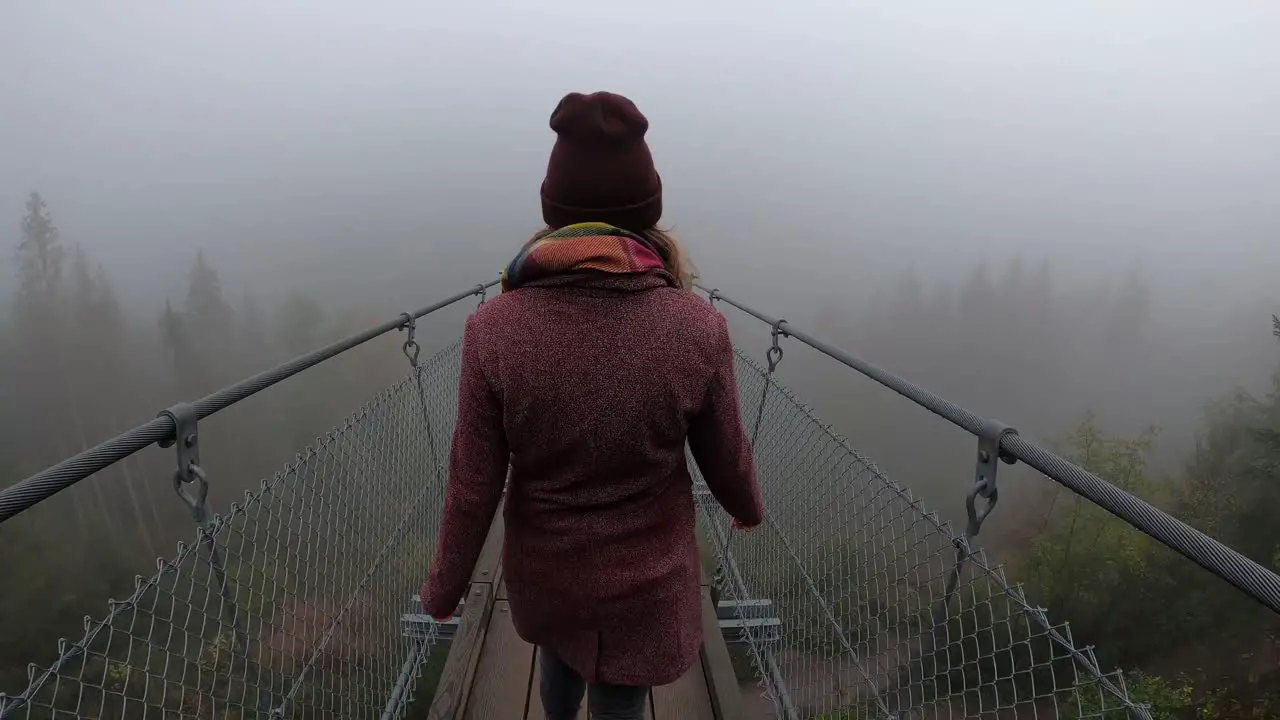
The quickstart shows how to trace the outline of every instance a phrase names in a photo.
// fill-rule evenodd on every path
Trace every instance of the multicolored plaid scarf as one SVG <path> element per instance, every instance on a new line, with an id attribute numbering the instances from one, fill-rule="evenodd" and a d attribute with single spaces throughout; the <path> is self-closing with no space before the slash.
<path id="1" fill-rule="evenodd" d="M 632 233 L 604 223 L 590 222 L 566 226 L 554 231 L 525 247 L 510 263 L 502 274 L 502 291 L 514 289 L 531 281 L 551 276 L 587 272 L 598 272 L 614 274 L 631 274 L 663 269 L 665 265 L 659 256 L 644 240 Z"/>

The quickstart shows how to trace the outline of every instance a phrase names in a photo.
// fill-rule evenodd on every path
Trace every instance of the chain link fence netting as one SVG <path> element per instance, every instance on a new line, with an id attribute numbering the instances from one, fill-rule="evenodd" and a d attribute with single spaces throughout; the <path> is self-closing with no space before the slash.
<path id="1" fill-rule="evenodd" d="M 434 625 L 426 632 L 401 626 L 433 556 L 443 502 L 445 469 L 455 420 L 461 340 L 427 360 L 407 378 L 382 392 L 220 516 L 211 516 L 171 559 L 158 561 L 154 575 L 136 578 L 134 592 L 124 600 L 111 600 L 101 619 L 86 618 L 83 638 L 60 641 L 52 664 L 30 666 L 28 687 L 17 695 L 0 696 L 0 718 L 190 718 L 226 720 L 253 718 L 342 718 L 395 717 L 411 698 L 418 667 L 437 638 Z"/>
<path id="2" fill-rule="evenodd" d="M 419 666 L 438 637 L 433 624 L 409 628 L 401 624 L 431 560 L 443 503 L 443 475 L 455 420 L 461 341 L 433 356 L 409 377 L 378 395 L 222 515 L 214 516 L 150 577 L 138 577 L 132 596 L 110 603 L 102 619 L 86 618 L 83 638 L 61 641 L 51 665 L 31 666 L 29 686 L 17 695 L 0 696 L 2 718 L 339 718 L 398 717 L 411 700 Z M 1089 648 L 1076 649 L 1066 626 L 1054 624 L 978 552 L 969 557 L 949 602 L 944 602 L 946 582 L 957 571 L 957 534 L 830 429 L 757 363 L 738 352 L 737 367 L 744 417 L 753 436 L 767 522 L 753 533 L 728 532 L 728 520 L 701 486 L 698 496 L 702 529 L 716 552 L 718 595 L 743 619 L 742 646 L 753 675 L 780 718 L 1145 717 L 1147 712 L 1128 701 L 1120 676 L 1101 674 Z"/>
<path id="3" fill-rule="evenodd" d="M 1068 627 L 1052 622 L 978 550 L 966 560 L 949 603 L 944 602 L 946 583 L 957 569 L 957 551 L 965 540 L 828 427 L 773 378 L 770 372 L 739 351 L 736 363 L 743 415 L 753 439 L 767 521 L 752 533 L 729 532 L 728 519 L 708 493 L 694 464 L 701 529 L 715 550 L 717 595 L 743 622 L 744 674 L 754 674 L 778 718 L 793 719 L 1016 717 L 1110 718 L 1147 717 L 1146 710 L 1129 701 L 1120 675 L 1101 673 L 1090 649 L 1074 647 Z M 959 469 L 961 479 L 973 469 Z"/>

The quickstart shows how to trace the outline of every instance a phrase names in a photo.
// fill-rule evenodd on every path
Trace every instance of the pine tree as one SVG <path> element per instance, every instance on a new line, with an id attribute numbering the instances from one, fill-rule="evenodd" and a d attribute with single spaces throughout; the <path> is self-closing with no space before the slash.
<path id="1" fill-rule="evenodd" d="M 48 462 L 88 448 L 88 439 L 79 400 L 72 384 L 72 357 L 78 352 L 78 341 L 73 338 L 64 274 L 66 252 L 46 203 L 38 192 L 32 192 L 27 201 L 17 253 L 19 272 L 18 296 L 15 304 L 16 322 L 22 337 L 19 363 L 26 380 L 23 401 L 26 414 L 34 420 L 26 428 L 34 434 L 26 441 L 40 461 Z M 82 529 L 86 527 L 88 514 L 79 494 L 72 492 L 70 496 Z M 104 495 L 95 478 L 88 481 L 96 493 L 100 512 L 109 516 Z"/>
<path id="2" fill-rule="evenodd" d="M 213 342 L 230 340 L 232 310 L 224 299 L 219 275 L 207 262 L 203 251 L 198 251 L 196 261 L 188 275 L 188 291 L 186 300 L 185 311 L 193 328 L 202 335 L 206 335 Z"/>
<path id="3" fill-rule="evenodd" d="M 270 356 L 267 321 L 261 305 L 254 294 L 247 287 L 242 294 L 239 316 L 237 343 L 240 348 L 240 355 L 247 369 L 252 372 L 259 370 L 268 362 Z"/>
<path id="4" fill-rule="evenodd" d="M 312 440 L 322 429 L 316 421 L 323 416 L 322 409 L 327 399 L 328 373 L 334 369 L 330 366 L 314 372 L 282 389 L 281 399 L 285 405 L 290 447 L 301 447 Z M 291 290 L 279 310 L 277 336 L 281 339 L 289 356 L 295 356 L 314 349 L 320 344 L 321 332 L 324 316 L 319 304 L 311 297 L 297 290 Z"/>
<path id="5" fill-rule="evenodd" d="M 1127 348 L 1132 348 L 1141 344 L 1147 337 L 1149 326 L 1151 307 L 1150 287 L 1145 274 L 1137 267 L 1132 267 L 1116 292 L 1113 301 L 1113 309 L 1108 318 L 1108 339 L 1114 342 L 1121 343 Z"/>
<path id="6" fill-rule="evenodd" d="M 17 252 L 19 282 L 13 309 L 17 334 L 16 361 L 18 372 L 26 378 L 19 391 L 24 414 L 32 421 L 21 427 L 30 435 L 21 441 L 40 461 L 50 461 L 72 449 L 66 442 L 65 407 L 57 394 L 50 403 L 50 391 L 60 387 L 66 376 L 58 372 L 64 350 L 60 344 L 65 337 L 63 303 L 63 268 L 65 252 L 47 206 L 40 194 L 33 191 L 27 200 Z"/>
<path id="7" fill-rule="evenodd" d="M 93 437 L 107 436 L 117 432 L 136 416 L 132 404 L 138 390 L 136 377 L 126 355 L 129 346 L 127 326 L 117 296 L 103 265 L 91 263 L 82 246 L 75 245 L 72 262 L 72 341 L 75 347 L 70 364 L 73 368 L 73 405 L 82 419 L 86 434 Z M 133 526 L 150 555 L 155 555 L 159 551 L 152 532 L 160 526 L 154 495 L 144 483 L 140 492 L 131 466 L 137 459 L 127 458 L 103 473 L 102 481 L 109 484 L 112 499 L 125 511 L 123 499 L 117 491 L 123 485 L 133 519 Z M 140 495 L 145 495 L 151 510 L 150 518 L 143 513 Z"/>
<path id="8" fill-rule="evenodd" d="M 31 192 L 26 204 L 26 214 L 22 222 L 21 239 L 18 246 L 19 282 L 17 309 L 19 321 L 29 334 L 41 337 L 56 336 L 62 285 L 65 250 L 59 240 L 59 234 L 45 202 L 38 192 Z"/>
<path id="9" fill-rule="evenodd" d="M 311 297 L 296 289 L 289 293 L 281 307 L 279 325 L 279 335 L 283 340 L 286 350 L 292 355 L 298 355 L 313 349 L 320 343 L 320 331 L 325 318 L 318 302 Z"/>
<path id="10" fill-rule="evenodd" d="M 985 262 L 981 262 L 969 274 L 959 294 L 959 310 L 963 316 L 981 324 L 983 318 L 989 318 L 988 314 L 995 305 L 996 293 L 990 278 L 990 273 Z"/>
<path id="11" fill-rule="evenodd" d="M 231 308 L 224 299 L 219 275 L 207 261 L 203 251 L 198 251 L 194 265 L 188 275 L 188 289 L 183 315 L 183 325 L 187 333 L 186 340 L 188 349 L 200 348 L 200 352 L 190 354 L 187 359 L 187 376 L 180 379 L 188 389 L 188 393 L 202 394 L 231 379 L 234 369 L 230 360 L 234 356 Z"/>
<path id="12" fill-rule="evenodd" d="M 93 282 L 95 295 L 96 319 L 106 327 L 112 330 L 121 330 L 125 328 L 124 316 L 117 296 L 102 265 L 98 264 L 95 269 Z"/>
<path id="13" fill-rule="evenodd" d="M 72 308 L 74 317 L 82 322 L 92 314 L 93 300 L 93 277 L 90 271 L 87 256 L 82 246 L 76 243 L 72 255 Z"/>
<path id="14" fill-rule="evenodd" d="M 170 299 L 166 298 L 158 323 L 162 344 L 169 356 L 170 362 L 176 379 L 181 379 L 183 375 L 191 370 L 191 349 L 183 314 L 173 308 Z"/>

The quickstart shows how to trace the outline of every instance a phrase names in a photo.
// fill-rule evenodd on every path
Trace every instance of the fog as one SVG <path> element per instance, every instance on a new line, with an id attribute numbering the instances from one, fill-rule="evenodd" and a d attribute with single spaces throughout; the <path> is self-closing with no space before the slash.
<path id="1" fill-rule="evenodd" d="M 541 225 L 537 192 L 554 137 L 547 117 L 564 92 L 607 89 L 630 96 L 650 120 L 649 142 L 664 183 L 664 220 L 687 245 L 705 283 L 1047 442 L 1062 439 L 1091 410 L 1109 432 L 1131 434 L 1152 423 L 1162 428 L 1150 461 L 1163 486 L 1178 487 L 1207 422 L 1203 407 L 1241 388 L 1265 396 L 1278 357 L 1270 333 L 1280 262 L 1280 5 L 1264 2 L 758 2 L 647 2 L 338 3 L 331 0 L 189 3 L 14 0 L 0 4 L 0 245 L 16 248 L 29 193 L 42 195 L 66 245 L 79 245 L 107 275 L 133 332 L 122 355 L 143 392 L 133 408 L 93 416 L 76 443 L 39 445 L 41 427 L 59 427 L 57 412 L 27 427 L 23 408 L 43 408 L 58 372 L 28 383 L 13 358 L 0 412 L 0 458 L 27 472 L 149 417 L 145 410 L 207 391 L 320 341 L 494 278 L 520 243 Z M 971 473 L 973 440 L 789 340 L 782 378 L 862 450 L 953 518 Z M 181 307 L 198 250 L 216 270 L 228 302 L 245 319 L 253 297 L 273 316 L 315 303 L 332 323 L 243 352 L 195 378 L 172 378 L 153 327 L 166 299 Z M 318 433 L 403 369 L 390 361 L 354 381 L 304 426 Z M 769 329 L 726 308 L 738 344 L 762 360 Z M 261 440 L 238 469 L 263 473 L 297 449 Z M 1017 508 L 1048 482 L 1019 474 L 1005 529 L 1024 533 Z M 68 393 L 105 408 L 115 402 L 86 380 Z M 0 309 L 19 290 L 16 264 L 0 272 Z M 432 329 L 433 348 L 457 336 L 461 312 Z M 156 521 L 158 537 L 183 537 L 188 525 Z M 0 358 L 22 355 L 16 331 Z M 1017 551 L 1026 534 L 992 543 Z"/>
<path id="2" fill-rule="evenodd" d="M 313 284 L 357 297 L 406 303 L 441 265 L 458 274 L 491 275 L 519 238 L 538 225 L 537 188 L 553 136 L 545 122 L 563 92 L 606 88 L 631 95 L 652 120 L 651 143 L 666 185 L 667 221 L 681 231 L 705 274 L 725 286 L 778 288 L 761 302 L 808 301 L 813 286 L 862 281 L 909 263 L 933 276 L 957 264 L 1029 250 L 1050 254 L 1063 270 L 1142 261 L 1169 311 L 1201 310 L 1259 293 L 1280 257 L 1276 242 L 1280 89 L 1274 44 L 1280 11 L 1268 3 L 740 3 L 731 12 L 712 4 L 480 3 L 429 10 L 415 3 L 239 2 L 191 4 L 15 2 L 0 8 L 0 89 L 6 105 L 0 124 L 0 206 L 15 217 L 32 187 L 51 198 L 64 229 L 129 281 L 129 300 L 150 303 L 188 263 L 198 245 L 244 282 Z"/>

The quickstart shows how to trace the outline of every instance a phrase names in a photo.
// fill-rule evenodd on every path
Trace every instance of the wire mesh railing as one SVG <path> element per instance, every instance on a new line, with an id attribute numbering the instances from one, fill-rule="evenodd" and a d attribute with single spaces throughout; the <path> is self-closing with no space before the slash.
<path id="1" fill-rule="evenodd" d="M 132 593 L 123 600 L 108 600 L 105 616 L 85 619 L 81 638 L 60 640 L 52 663 L 28 666 L 28 687 L 13 695 L 0 694 L 0 718 L 286 718 L 397 718 L 409 707 L 419 670 L 439 636 L 436 624 L 406 629 L 401 623 L 406 598 L 416 594 L 434 551 L 444 498 L 444 474 L 456 413 L 461 352 L 460 338 L 421 364 L 415 334 L 417 318 L 469 296 L 483 296 L 485 285 L 332 344 L 189 405 L 178 405 L 149 422 L 0 492 L 5 519 L 154 442 L 176 447 L 175 489 L 198 524 L 194 543 L 181 543 L 175 556 L 159 560 L 153 575 L 136 577 Z M 197 420 L 342 352 L 397 328 L 409 331 L 403 347 L 412 373 L 370 400 L 222 514 L 213 514 L 205 503 L 209 482 L 200 463 Z"/>
<path id="2" fill-rule="evenodd" d="M 181 717 L 235 719 L 255 717 L 324 718 L 380 717 L 403 677 L 416 678 L 416 668 L 403 673 L 407 658 L 421 662 L 435 637 L 408 637 L 400 625 L 403 601 L 417 589 L 433 552 L 443 501 L 442 473 L 456 408 L 460 343 L 453 344 L 355 412 L 228 511 L 201 523 L 195 543 L 181 545 L 176 556 L 159 564 L 153 576 L 137 579 L 135 591 L 125 600 L 111 601 L 105 618 L 88 622 L 81 640 L 60 643 L 57 659 L 48 667 L 32 667 L 29 687 L 23 693 L 0 700 L 0 716 L 30 718 L 87 717 L 104 718 Z"/>
<path id="3" fill-rule="evenodd" d="M 761 688 L 783 719 L 989 717 L 1150 718 L 1149 708 L 1130 700 L 1120 673 L 1103 673 L 1091 648 L 1076 646 L 1066 624 L 1056 624 L 972 544 L 998 499 L 998 464 L 1022 461 L 1204 568 L 1274 611 L 1280 611 L 1280 576 L 1227 546 L 1063 458 L 1021 438 L 1013 428 L 979 416 L 889 372 L 793 328 L 788 324 L 700 285 L 713 304 L 720 300 L 772 327 L 765 368 L 736 350 L 740 392 L 756 455 L 766 521 L 755 534 L 732 533 L 706 491 L 697 494 L 701 525 L 715 550 L 717 589 L 744 613 L 741 624 Z M 870 378 L 978 437 L 974 480 L 966 499 L 967 526 L 958 534 L 853 448 L 773 378 L 783 354 L 780 338 L 793 338 Z M 758 622 L 765 607 L 774 623 Z"/>
<path id="4" fill-rule="evenodd" d="M 743 413 L 753 437 L 766 522 L 752 533 L 730 532 L 728 519 L 707 492 L 698 493 L 700 524 L 716 552 L 718 593 L 739 607 L 765 602 L 777 624 L 756 623 L 745 633 L 750 659 L 762 690 L 780 719 L 1021 717 L 1148 717 L 1145 710 L 1128 699 L 1121 675 L 1101 673 L 1090 649 L 1074 647 L 1068 627 L 1055 624 L 978 551 L 968 555 L 968 539 L 951 528 L 822 422 L 763 367 L 738 351 L 736 365 Z M 972 571 L 962 580 L 956 552 L 960 546 Z"/>
<path id="5" fill-rule="evenodd" d="M 789 325 L 786 321 L 765 314 L 704 286 L 695 286 L 708 294 L 713 305 L 718 299 L 772 327 L 773 346 L 769 350 L 770 374 L 781 357 L 780 337 L 790 337 L 869 378 L 979 438 L 977 477 L 968 497 L 970 522 L 965 534 L 976 535 L 977 529 L 998 498 L 995 473 L 999 461 L 1024 463 L 1217 576 L 1272 611 L 1280 614 L 1280 575 L 1130 493 L 1045 448 L 1019 437 L 1016 430 L 995 421 L 986 419 L 880 367 L 849 354 Z M 985 508 L 974 510 L 979 499 Z"/>

